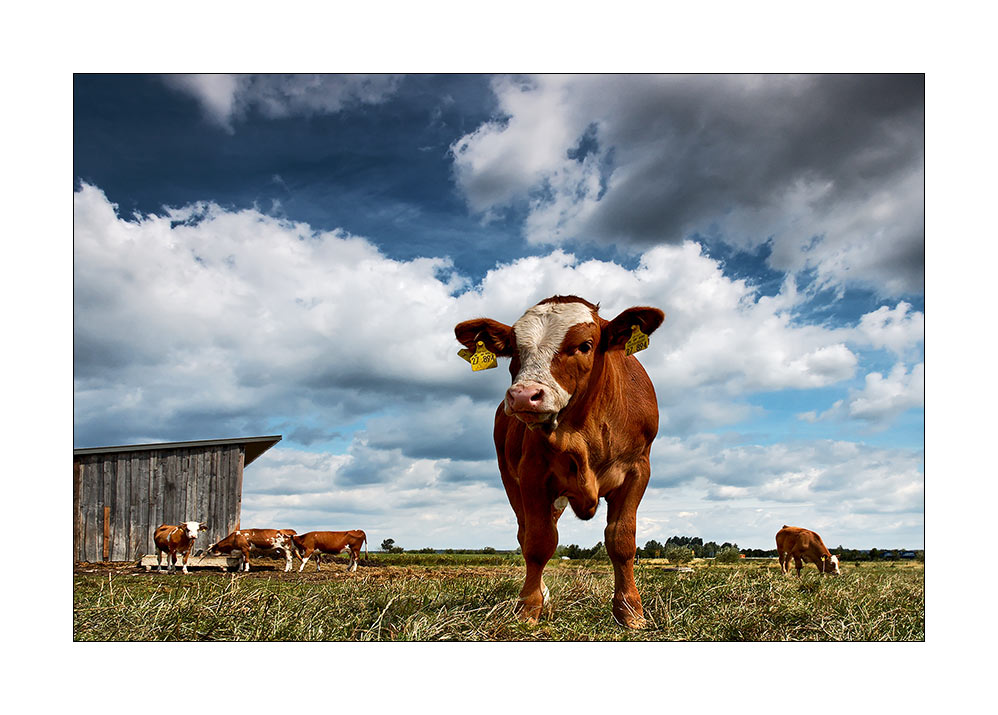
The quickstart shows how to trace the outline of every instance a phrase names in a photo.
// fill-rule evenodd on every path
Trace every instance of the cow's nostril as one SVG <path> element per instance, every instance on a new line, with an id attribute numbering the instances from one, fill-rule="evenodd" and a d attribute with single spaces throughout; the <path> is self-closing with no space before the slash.
<path id="1" fill-rule="evenodd" d="M 531 396 L 531 402 L 540 402 L 543 400 L 544 394 L 543 390 L 539 390 Z"/>

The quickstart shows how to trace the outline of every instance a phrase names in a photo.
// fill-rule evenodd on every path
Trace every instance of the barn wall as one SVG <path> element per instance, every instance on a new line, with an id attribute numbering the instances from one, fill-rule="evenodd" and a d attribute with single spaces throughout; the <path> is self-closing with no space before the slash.
<path id="1" fill-rule="evenodd" d="M 74 459 L 74 560 L 83 562 L 112 561 L 131 561 L 154 551 L 153 534 L 157 526 L 195 520 L 209 524 L 207 536 L 198 538 L 195 548 L 205 548 L 230 533 L 239 524 L 244 445 L 235 444 L 187 448 L 78 455 Z"/>

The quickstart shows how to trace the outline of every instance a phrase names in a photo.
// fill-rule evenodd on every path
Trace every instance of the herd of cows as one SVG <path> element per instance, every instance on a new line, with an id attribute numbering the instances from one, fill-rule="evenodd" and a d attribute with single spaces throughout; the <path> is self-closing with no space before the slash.
<path id="1" fill-rule="evenodd" d="M 508 357 L 512 381 L 495 413 L 493 435 L 501 479 L 517 521 L 517 536 L 527 571 L 516 608 L 522 619 L 535 623 L 551 598 L 542 573 L 558 546 L 557 522 L 567 507 L 581 520 L 594 517 L 600 497 L 606 501 L 608 517 L 603 539 L 614 571 L 613 617 L 628 628 L 643 628 L 645 618 L 634 578 L 636 511 L 650 479 L 650 449 L 659 429 L 656 392 L 648 375 L 633 353 L 649 347 L 650 337 L 664 321 L 664 312 L 654 307 L 631 307 L 608 321 L 598 314 L 599 306 L 576 296 L 553 296 L 534 305 L 510 326 L 486 317 L 461 322 L 453 328 L 458 342 L 465 347 L 459 353 L 475 371 L 497 367 L 497 357 Z M 351 549 L 351 570 L 355 569 L 363 532 L 311 532 L 300 537 L 289 530 L 244 530 L 234 532 L 208 550 L 215 553 L 241 551 L 248 571 L 248 554 L 255 548 L 284 548 L 291 569 L 291 549 L 304 557 L 300 572 L 311 553 L 338 553 L 345 548 Z M 799 576 L 803 561 L 815 562 L 822 573 L 839 573 L 838 562 L 815 532 L 785 525 L 776 536 L 781 568 L 787 574 L 792 559 Z M 184 525 L 159 527 L 156 544 L 159 550 L 161 529 L 165 546 L 197 537 L 197 521 Z"/>
<path id="2" fill-rule="evenodd" d="M 351 558 L 347 571 L 356 571 L 361 547 L 366 545 L 367 537 L 363 530 L 341 531 L 314 531 L 299 535 L 292 529 L 237 529 L 206 550 L 202 556 L 212 556 L 237 553 L 241 559 L 237 570 L 250 571 L 250 555 L 254 553 L 268 553 L 283 552 L 286 560 L 285 572 L 292 569 L 292 554 L 296 554 L 302 561 L 298 572 L 302 572 L 313 554 L 316 558 L 316 571 L 320 570 L 320 561 L 323 554 L 335 555 L 347 550 Z M 183 573 L 189 573 L 187 568 L 192 550 L 198 535 L 207 528 L 206 524 L 194 520 L 177 525 L 160 525 L 154 533 L 158 571 L 163 572 L 162 557 L 167 556 L 167 567 L 169 571 L 175 571 L 178 553 L 183 555 Z"/>

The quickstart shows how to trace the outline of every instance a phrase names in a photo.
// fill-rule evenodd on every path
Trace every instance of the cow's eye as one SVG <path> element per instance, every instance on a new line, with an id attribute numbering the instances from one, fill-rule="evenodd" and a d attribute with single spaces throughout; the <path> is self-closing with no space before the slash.
<path id="1" fill-rule="evenodd" d="M 592 348 L 592 343 L 587 341 L 587 342 L 581 344 L 578 348 L 579 352 L 584 354 L 589 352 Z"/>

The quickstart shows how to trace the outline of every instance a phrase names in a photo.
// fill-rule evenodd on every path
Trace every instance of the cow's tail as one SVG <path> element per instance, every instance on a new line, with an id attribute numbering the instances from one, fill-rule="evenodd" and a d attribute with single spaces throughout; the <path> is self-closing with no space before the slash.
<path id="1" fill-rule="evenodd" d="M 368 549 L 368 542 L 366 534 L 366 532 L 361 532 L 365 534 L 363 539 L 364 543 L 365 555 L 365 560 L 369 560 Z"/>

